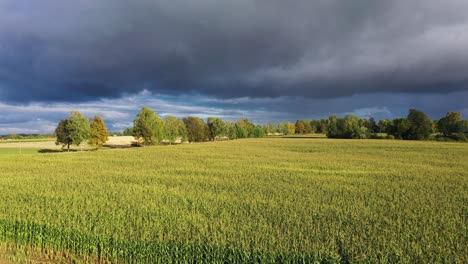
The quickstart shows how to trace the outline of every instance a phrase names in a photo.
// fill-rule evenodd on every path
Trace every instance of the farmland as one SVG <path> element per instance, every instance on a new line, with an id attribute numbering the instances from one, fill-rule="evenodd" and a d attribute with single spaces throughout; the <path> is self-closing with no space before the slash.
<path id="1" fill-rule="evenodd" d="M 468 259 L 467 241 L 468 225 L 468 144 L 381 140 L 349 140 L 310 138 L 268 138 L 100 151 L 95 152 L 11 154 L 0 156 L 0 242 L 32 247 L 46 254 L 61 251 L 87 257 L 93 261 L 105 260 L 123 262 L 225 261 L 232 262 L 298 262 L 302 261 L 355 262 L 439 262 L 466 263 Z"/>

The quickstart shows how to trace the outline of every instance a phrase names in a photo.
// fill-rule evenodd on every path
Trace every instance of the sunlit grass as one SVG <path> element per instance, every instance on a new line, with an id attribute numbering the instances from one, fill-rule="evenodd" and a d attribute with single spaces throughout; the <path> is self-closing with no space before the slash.
<path id="1" fill-rule="evenodd" d="M 212 261 L 303 261 L 402 262 L 467 262 L 468 166 L 468 144 L 374 140 L 345 140 L 285 138 L 268 138 L 196 144 L 189 144 L 64 154 L 4 155 L 0 160 L 0 235 L 2 241 L 57 250 L 68 250 L 76 254 L 129 262 L 182 261 L 189 259 Z"/>

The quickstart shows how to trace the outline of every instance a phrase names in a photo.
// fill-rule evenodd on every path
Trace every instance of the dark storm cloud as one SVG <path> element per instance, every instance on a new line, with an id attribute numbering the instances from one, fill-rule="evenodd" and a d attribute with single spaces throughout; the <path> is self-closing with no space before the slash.
<path id="1" fill-rule="evenodd" d="M 339 0 L 243 0 L 231 1 L 209 0 L 100 0 L 65 1 L 53 0 L 32 1 L 20 0 L 0 0 L 0 99 L 18 101 L 85 101 L 98 97 L 117 97 L 124 93 L 135 93 L 144 89 L 169 94 L 202 94 L 221 98 L 299 96 L 329 98 L 366 93 L 394 92 L 413 93 L 445 93 L 468 89 L 468 0 L 394 0 L 390 1 L 358 0 L 351 1 Z"/>

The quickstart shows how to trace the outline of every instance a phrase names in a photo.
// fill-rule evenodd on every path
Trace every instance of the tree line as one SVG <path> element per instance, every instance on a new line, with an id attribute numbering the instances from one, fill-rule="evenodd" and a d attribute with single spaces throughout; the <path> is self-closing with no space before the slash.
<path id="1" fill-rule="evenodd" d="M 348 115 L 342 118 L 332 115 L 328 119 L 314 120 L 297 120 L 295 124 L 289 123 L 289 127 L 281 123 L 275 126 L 274 124 L 268 124 L 266 129 L 270 132 L 284 133 L 289 131 L 289 134 L 299 134 L 320 133 L 325 134 L 330 138 L 364 139 L 369 138 L 381 139 L 426 140 L 431 139 L 444 140 L 467 141 L 466 134 L 468 131 L 468 120 L 463 120 L 459 112 L 448 112 L 444 117 L 439 120 L 431 120 L 424 112 L 414 109 L 410 109 L 407 118 L 396 118 L 392 120 L 387 119 L 383 119 L 378 122 L 373 118 L 365 119 L 352 115 Z"/>
<path id="2" fill-rule="evenodd" d="M 432 120 L 424 112 L 414 109 L 410 109 L 407 118 L 383 119 L 378 122 L 373 118 L 365 119 L 352 115 L 348 115 L 342 118 L 332 115 L 327 119 L 313 120 L 298 120 L 294 123 L 289 122 L 271 123 L 258 126 L 244 117 L 235 122 L 225 121 L 220 118 L 210 117 L 206 120 L 191 116 L 180 119 L 173 116 L 168 116 L 164 119 L 158 116 L 154 111 L 147 107 L 143 107 L 137 115 L 133 122 L 133 127 L 125 129 L 121 134 L 134 137 L 140 145 L 144 146 L 164 143 L 171 144 L 186 142 L 199 142 L 221 140 L 230 140 L 244 138 L 259 138 L 268 135 L 276 135 L 311 134 L 316 133 L 325 134 L 330 138 L 343 138 L 356 139 L 377 138 L 413 140 L 426 140 L 432 137 L 438 140 L 448 140 L 467 141 L 466 134 L 468 130 L 468 120 L 463 120 L 459 112 L 449 112 L 439 120 Z M 90 121 L 78 111 L 72 111 L 70 117 L 60 121 L 55 131 L 57 143 L 69 149 L 71 145 L 81 146 L 85 142 L 98 148 L 103 146 L 108 139 L 109 133 L 104 121 L 101 117 L 96 116 Z"/>
<path id="3" fill-rule="evenodd" d="M 121 135 L 133 136 L 140 146 L 154 145 L 164 143 L 170 144 L 186 142 L 199 142 L 221 140 L 228 140 L 244 138 L 258 138 L 266 136 L 264 129 L 261 125 L 256 125 L 245 118 L 241 118 L 236 122 L 225 121 L 220 118 L 212 117 L 208 118 L 206 123 L 202 118 L 190 116 L 185 118 L 179 119 L 173 116 L 167 116 L 164 120 L 157 115 L 154 111 L 147 107 L 143 107 L 137 115 L 133 122 L 133 127 L 125 129 Z M 81 146 L 86 142 L 90 145 L 98 148 L 103 146 L 108 139 L 109 133 L 104 121 L 101 117 L 95 116 L 91 122 L 78 111 L 72 111 L 70 117 L 66 119 L 60 120 L 55 131 L 57 138 L 56 144 L 61 145 L 69 150 L 71 145 Z"/>

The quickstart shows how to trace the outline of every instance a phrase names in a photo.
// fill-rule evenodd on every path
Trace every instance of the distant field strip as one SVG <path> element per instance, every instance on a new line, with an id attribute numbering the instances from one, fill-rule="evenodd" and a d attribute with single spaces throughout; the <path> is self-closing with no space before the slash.
<path id="1" fill-rule="evenodd" d="M 77 255 L 126 263 L 215 262 L 345 262 L 468 263 L 468 222 L 468 144 L 379 140 L 341 140 L 310 138 L 266 138 L 88 152 L 63 154 L 4 155 L 0 160 L 0 241 L 55 251 L 66 251 Z"/>

